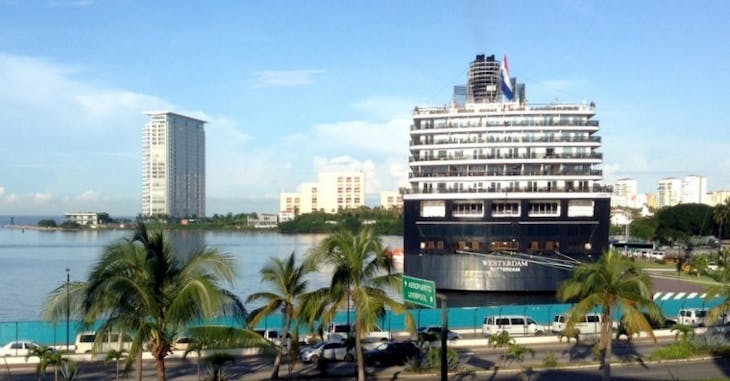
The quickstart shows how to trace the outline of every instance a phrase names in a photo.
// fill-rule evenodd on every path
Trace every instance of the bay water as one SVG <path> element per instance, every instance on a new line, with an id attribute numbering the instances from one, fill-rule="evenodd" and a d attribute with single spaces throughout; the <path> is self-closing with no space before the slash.
<path id="1" fill-rule="evenodd" d="M 85 281 L 93 265 L 97 262 L 106 246 L 122 239 L 132 237 L 132 230 L 87 230 L 74 232 L 68 231 L 25 229 L 0 225 L 0 322 L 41 320 L 45 299 L 53 289 L 65 285 L 68 268 L 71 281 Z M 259 271 L 271 257 L 284 258 L 294 251 L 300 260 L 308 251 L 317 246 L 327 235 L 321 234 L 307 234 L 287 235 L 274 232 L 214 231 L 171 231 L 169 237 L 177 251 L 184 253 L 204 245 L 232 256 L 235 260 L 236 280 L 230 290 L 244 300 L 254 292 L 267 291 L 266 284 L 261 282 Z M 326 286 L 332 276 L 325 268 L 309 277 L 310 289 Z M 401 236 L 383 236 L 382 240 L 384 244 L 393 248 L 401 248 L 403 244 Z M 249 309 L 256 307 L 247 305 Z"/>

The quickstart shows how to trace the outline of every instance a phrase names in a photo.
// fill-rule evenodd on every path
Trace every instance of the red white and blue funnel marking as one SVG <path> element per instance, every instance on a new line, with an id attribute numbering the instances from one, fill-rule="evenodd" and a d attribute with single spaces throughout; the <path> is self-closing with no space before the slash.
<path id="1" fill-rule="evenodd" d="M 508 62 L 506 54 L 501 63 L 500 71 L 501 81 L 501 89 L 504 96 L 510 101 L 514 99 L 514 90 L 512 86 L 512 82 L 509 73 L 509 69 Z"/>

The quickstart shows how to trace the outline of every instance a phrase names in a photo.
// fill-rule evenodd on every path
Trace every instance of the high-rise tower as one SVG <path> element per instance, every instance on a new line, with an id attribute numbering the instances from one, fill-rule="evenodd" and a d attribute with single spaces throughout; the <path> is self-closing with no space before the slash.
<path id="1" fill-rule="evenodd" d="M 145 112 L 151 119 L 144 127 L 142 140 L 143 176 L 142 216 L 191 217 L 205 217 L 205 134 L 204 127 L 205 121 L 170 112 Z"/>

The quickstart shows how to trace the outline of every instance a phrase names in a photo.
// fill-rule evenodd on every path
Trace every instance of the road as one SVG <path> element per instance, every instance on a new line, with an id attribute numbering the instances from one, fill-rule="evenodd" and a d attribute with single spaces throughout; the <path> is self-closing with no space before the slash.
<path id="1" fill-rule="evenodd" d="M 600 379 L 602 374 L 593 360 L 592 344 L 588 342 L 578 344 L 570 343 L 530 345 L 536 351 L 535 358 L 528 356 L 523 363 L 509 359 L 505 362 L 502 356 L 503 350 L 486 347 L 462 348 L 458 350 L 462 364 L 473 372 L 450 376 L 449 380 L 587 380 Z M 730 378 L 730 359 L 709 359 L 690 361 L 643 362 L 656 347 L 650 340 L 634 340 L 615 342 L 612 372 L 612 380 L 684 380 L 718 378 Z M 268 378 L 273 360 L 257 355 L 238 359 L 224 368 L 230 380 L 262 380 Z M 187 360 L 171 359 L 166 361 L 168 380 L 198 381 L 196 361 L 194 357 Z M 115 380 L 114 364 L 106 365 L 100 362 L 80 363 L 80 380 Z M 37 381 L 33 365 L 6 367 L 0 359 L 0 380 L 17 381 Z M 408 378 L 402 373 L 402 367 L 368 368 L 371 379 L 385 379 Z M 312 364 L 297 364 L 291 376 L 300 379 L 324 379 L 323 374 Z M 331 378 L 344 379 L 353 379 L 354 363 L 336 363 L 329 365 L 328 372 Z M 554 353 L 562 369 L 546 370 L 540 368 L 547 352 Z M 144 366 L 143 380 L 155 379 L 153 362 L 147 361 Z M 419 376 L 417 380 L 440 380 L 439 375 Z M 280 375 L 284 378 L 288 374 L 286 364 L 281 367 Z M 51 368 L 45 380 L 54 379 Z M 128 374 L 128 380 L 134 379 L 133 371 Z M 536 369 L 526 373 L 523 369 Z"/>

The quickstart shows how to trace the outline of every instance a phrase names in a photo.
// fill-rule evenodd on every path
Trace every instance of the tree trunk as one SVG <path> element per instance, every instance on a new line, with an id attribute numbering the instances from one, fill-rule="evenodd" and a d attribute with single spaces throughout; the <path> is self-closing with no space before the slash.
<path id="1" fill-rule="evenodd" d="M 136 378 L 137 381 L 142 381 L 142 350 L 139 350 L 138 353 L 137 357 Z"/>
<path id="2" fill-rule="evenodd" d="M 156 361 L 156 370 L 157 380 L 160 381 L 166 381 L 166 373 L 165 366 L 164 357 L 162 358 L 157 358 Z"/>
<path id="3" fill-rule="evenodd" d="M 612 349 L 612 334 L 613 313 L 610 307 L 605 310 L 603 318 L 604 318 L 602 330 L 602 341 L 604 342 L 604 346 L 602 358 L 603 371 L 603 381 L 609 381 L 611 376 L 610 372 Z"/>
<path id="4" fill-rule="evenodd" d="M 286 342 L 286 338 L 288 334 L 290 322 L 290 317 L 289 313 L 285 313 L 285 331 L 283 337 L 279 337 L 280 340 L 278 352 L 276 356 L 271 376 L 270 379 L 279 379 L 279 372 L 281 361 L 285 346 Z"/>
<path id="5" fill-rule="evenodd" d="M 364 356 L 363 357 L 362 345 L 360 336 L 361 336 L 360 324 L 357 323 L 355 333 L 355 346 L 357 359 L 358 381 L 365 381 Z"/>

